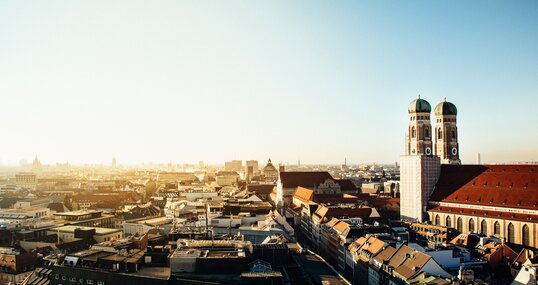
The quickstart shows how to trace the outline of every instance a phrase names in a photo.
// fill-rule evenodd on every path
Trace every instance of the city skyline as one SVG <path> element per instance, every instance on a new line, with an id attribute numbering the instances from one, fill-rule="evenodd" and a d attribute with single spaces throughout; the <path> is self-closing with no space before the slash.
<path id="1" fill-rule="evenodd" d="M 320 2 L 250 2 L 246 1 L 216 2 L 163 2 L 159 5 L 118 1 L 79 3 L 70 2 L 36 3 L 4 1 L 0 5 L 0 79 L 0 116 L 3 138 L 0 142 L 0 164 L 16 164 L 23 159 L 31 161 L 37 153 L 42 163 L 109 164 L 114 155 L 120 164 L 204 162 L 215 165 L 234 159 L 256 159 L 265 164 L 267 158 L 292 164 L 341 163 L 393 163 L 404 153 L 408 103 L 419 95 L 434 107 L 445 99 L 457 105 L 461 160 L 465 164 L 474 163 L 479 152 L 483 163 L 506 163 L 538 161 L 538 134 L 532 126 L 538 123 L 538 114 L 532 109 L 538 102 L 538 39 L 536 32 L 538 21 L 538 3 L 530 1 L 511 3 L 496 1 L 451 4 L 422 2 L 341 2 L 339 6 Z"/>

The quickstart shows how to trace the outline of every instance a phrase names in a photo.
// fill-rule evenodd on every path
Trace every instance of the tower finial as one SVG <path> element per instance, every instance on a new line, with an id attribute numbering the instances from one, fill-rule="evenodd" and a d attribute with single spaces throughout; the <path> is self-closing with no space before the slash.
<path id="1" fill-rule="evenodd" d="M 446 97 L 444 97 L 444 101 L 446 102 Z"/>
<path id="2" fill-rule="evenodd" d="M 418 94 L 418 99 L 420 99 L 420 94 Z"/>

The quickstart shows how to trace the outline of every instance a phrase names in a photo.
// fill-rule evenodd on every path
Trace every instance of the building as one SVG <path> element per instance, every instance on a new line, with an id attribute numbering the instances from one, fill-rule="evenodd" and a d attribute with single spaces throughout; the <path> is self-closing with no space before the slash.
<path id="1" fill-rule="evenodd" d="M 20 172 L 22 173 L 17 173 L 15 176 L 15 183 L 17 186 L 30 188 L 35 189 L 35 188 L 37 184 L 36 174 L 32 172 Z"/>
<path id="2" fill-rule="evenodd" d="M 455 228 L 462 233 L 475 232 L 499 237 L 509 242 L 538 249 L 538 165 L 529 164 L 523 165 L 460 165 L 458 139 L 456 121 L 457 110 L 454 104 L 445 101 L 438 104 L 435 110 L 436 123 L 435 132 L 435 153 L 432 153 L 430 114 L 431 108 L 427 101 L 419 98 L 412 101 L 408 109 L 409 115 L 409 134 L 407 141 L 406 155 L 401 157 L 401 172 L 400 193 L 401 215 L 402 219 L 421 222 L 430 220 L 434 225 Z"/>
<path id="3" fill-rule="evenodd" d="M 48 235 L 52 235 L 57 234 L 60 239 L 64 242 L 68 242 L 89 237 L 91 237 L 98 243 L 102 242 L 107 241 L 118 239 L 123 237 L 123 233 L 121 229 L 102 228 L 92 227 L 85 227 L 68 225 L 49 229 L 47 232 Z"/>
<path id="4" fill-rule="evenodd" d="M 240 160 L 232 160 L 230 161 L 226 161 L 225 164 L 225 171 L 234 171 L 238 172 L 242 170 L 242 161 Z"/>
<path id="5" fill-rule="evenodd" d="M 258 161 L 256 160 L 247 160 L 245 164 L 245 177 L 247 181 L 250 181 L 259 171 Z"/>
<path id="6" fill-rule="evenodd" d="M 269 158 L 267 163 L 262 170 L 263 179 L 264 181 L 273 183 L 277 181 L 278 177 L 278 171 L 272 163 L 270 158 Z"/>
<path id="7" fill-rule="evenodd" d="M 430 200 L 429 217 L 433 224 L 456 228 L 459 231 L 464 233 L 473 232 L 496 236 L 504 239 L 508 242 L 538 248 L 538 165 L 442 165 L 440 176 Z"/>
<path id="8" fill-rule="evenodd" d="M 237 184 L 239 180 L 239 174 L 235 171 L 219 171 L 216 175 L 216 181 L 219 186 L 228 186 L 237 185 Z"/>
<path id="9" fill-rule="evenodd" d="M 320 172 L 283 172 L 279 175 L 276 188 L 276 203 L 278 208 L 282 209 L 292 203 L 292 199 L 297 187 L 303 187 L 309 189 L 314 190 L 323 183 L 328 180 L 332 180 L 333 178 L 328 172 L 324 171 Z"/>
<path id="10" fill-rule="evenodd" d="M 432 192 L 440 170 L 440 161 L 439 157 L 433 155 L 430 117 L 431 107 L 426 100 L 418 98 L 410 103 L 408 110 L 409 116 L 409 124 L 407 140 L 406 155 L 400 157 L 400 173 L 401 177 L 400 186 L 401 218 L 407 220 L 413 220 L 421 222 L 427 219 L 426 213 L 428 200 Z"/>
<path id="11" fill-rule="evenodd" d="M 24 280 L 28 276 L 32 273 L 34 269 L 38 264 L 40 260 L 36 252 L 22 253 L 12 248 L 0 248 L 0 284 L 18 284 Z"/>
<path id="12" fill-rule="evenodd" d="M 105 214 L 101 211 L 95 210 L 79 210 L 75 211 L 71 211 L 52 214 L 59 219 L 63 220 L 66 225 L 72 225 L 90 227 L 98 227 L 113 228 L 115 227 L 113 215 Z"/>

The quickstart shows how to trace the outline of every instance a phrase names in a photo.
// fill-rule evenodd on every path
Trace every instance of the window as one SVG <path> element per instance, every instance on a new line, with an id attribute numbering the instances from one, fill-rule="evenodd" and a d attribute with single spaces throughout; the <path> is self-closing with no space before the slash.
<path id="1" fill-rule="evenodd" d="M 440 225 L 440 216 L 438 215 L 436 215 L 435 220 L 435 225 Z"/>
<path id="2" fill-rule="evenodd" d="M 61 276 L 62 281 L 63 280 L 66 280 L 66 276 Z"/>
<path id="3" fill-rule="evenodd" d="M 103 285 L 106 283 L 103 281 L 99 281 L 98 280 L 97 285 Z"/>
<path id="4" fill-rule="evenodd" d="M 94 284 L 94 280 L 86 280 L 86 283 L 90 285 Z"/>
<path id="5" fill-rule="evenodd" d="M 411 134 L 412 138 L 414 138 L 416 137 L 416 130 L 414 126 L 413 125 L 411 132 L 412 136 Z"/>
<path id="6" fill-rule="evenodd" d="M 59 278 L 59 274 L 55 274 L 55 279 L 58 280 Z"/>
<path id="7" fill-rule="evenodd" d="M 457 220 L 457 229 L 461 234 L 463 231 L 463 221 L 461 217 L 460 216 Z"/>
<path id="8" fill-rule="evenodd" d="M 500 224 L 499 222 L 495 222 L 494 225 L 494 235 L 499 236 L 500 236 Z"/>
<path id="9" fill-rule="evenodd" d="M 70 277 L 69 280 L 71 282 L 76 282 L 76 277 Z"/>
<path id="10" fill-rule="evenodd" d="M 438 139 L 442 139 L 442 133 L 441 128 L 439 128 L 437 134 Z"/>
<path id="11" fill-rule="evenodd" d="M 424 137 L 426 138 L 430 138 L 429 129 L 427 126 L 424 130 Z"/>
<path id="12" fill-rule="evenodd" d="M 487 236 L 488 235 L 487 230 L 487 224 L 486 220 L 482 220 L 481 225 L 481 233 Z"/>
<path id="13" fill-rule="evenodd" d="M 456 131 L 454 130 L 452 130 L 452 139 L 456 139 Z"/>
<path id="14" fill-rule="evenodd" d="M 475 223 L 473 219 L 471 218 L 469 221 L 469 232 L 474 232 L 475 230 Z"/>
<path id="15" fill-rule="evenodd" d="M 507 231 L 507 236 L 508 242 L 513 243 L 514 243 L 515 239 L 515 231 L 514 226 L 511 222 L 508 226 Z"/>
<path id="16" fill-rule="evenodd" d="M 451 220 L 450 216 L 447 216 L 446 219 L 446 227 L 451 227 Z"/>
<path id="17" fill-rule="evenodd" d="M 530 236 L 529 227 L 526 225 L 524 225 L 522 229 L 522 244 L 526 246 L 529 246 L 530 244 Z"/>

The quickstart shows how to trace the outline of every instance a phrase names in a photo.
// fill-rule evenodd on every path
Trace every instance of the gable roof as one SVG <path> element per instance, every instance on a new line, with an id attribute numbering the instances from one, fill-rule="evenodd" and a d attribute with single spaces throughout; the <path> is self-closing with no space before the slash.
<path id="1" fill-rule="evenodd" d="M 397 249 L 392 246 L 387 246 L 386 248 L 376 255 L 373 259 L 377 262 L 381 263 L 381 264 L 390 259 L 396 251 L 396 250 Z"/>
<path id="2" fill-rule="evenodd" d="M 301 187 L 297 187 L 297 189 L 294 195 L 294 198 L 297 198 L 303 201 L 304 202 L 308 201 L 312 201 L 314 194 L 314 193 L 312 190 Z"/>
<path id="3" fill-rule="evenodd" d="M 416 275 L 424 266 L 431 258 L 431 257 L 421 252 L 415 251 L 411 252 L 402 264 L 394 270 L 398 274 L 406 279 L 410 278 Z"/>
<path id="4" fill-rule="evenodd" d="M 538 205 L 538 165 L 441 165 L 441 173 L 430 199 L 432 201 L 464 204 L 519 208 L 528 209 L 536 209 Z"/>
<path id="5" fill-rule="evenodd" d="M 273 184 L 251 184 L 247 185 L 247 190 L 259 194 L 269 194 L 273 192 L 275 185 Z"/>
<path id="6" fill-rule="evenodd" d="M 334 179 L 329 173 L 325 171 L 311 172 L 296 172 L 290 171 L 292 172 L 280 172 L 280 180 L 282 184 L 283 188 L 295 188 L 300 186 L 303 187 L 313 188 L 316 187 L 328 179 Z"/>

